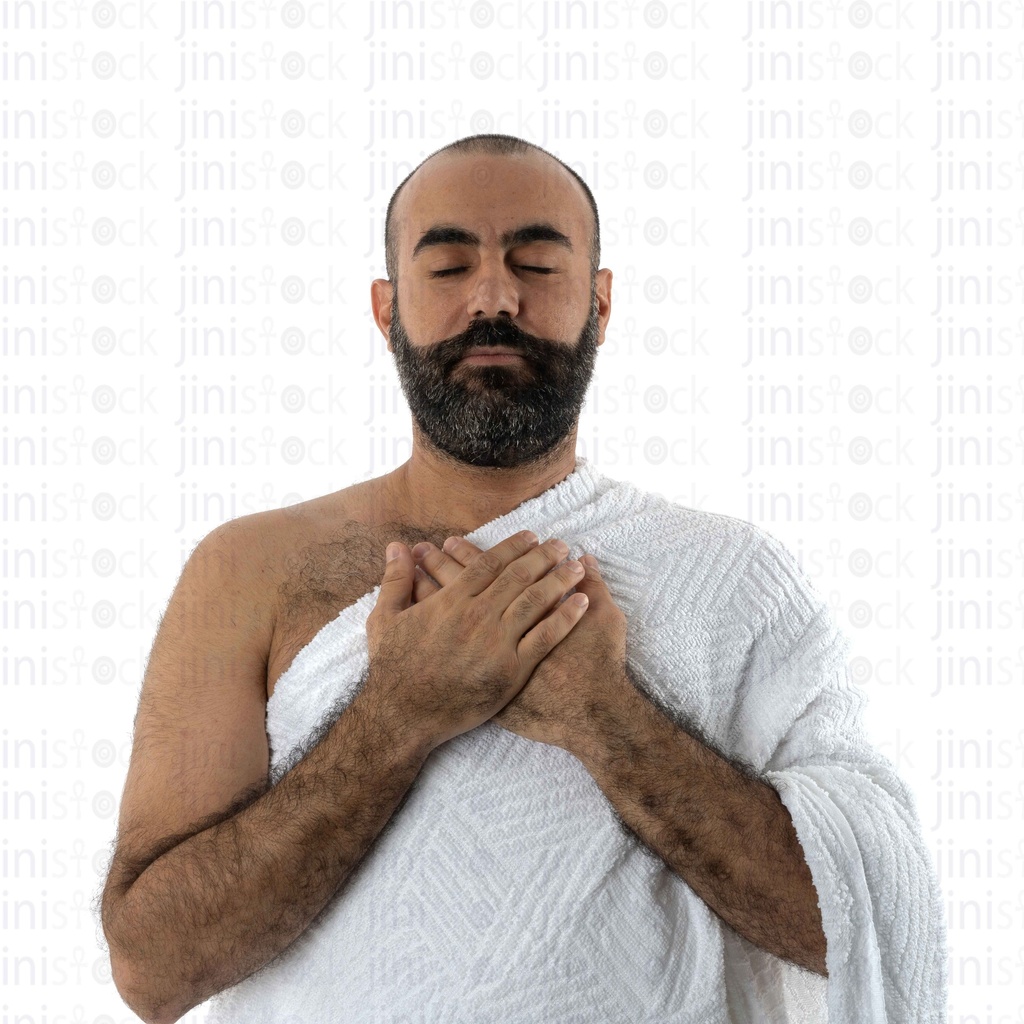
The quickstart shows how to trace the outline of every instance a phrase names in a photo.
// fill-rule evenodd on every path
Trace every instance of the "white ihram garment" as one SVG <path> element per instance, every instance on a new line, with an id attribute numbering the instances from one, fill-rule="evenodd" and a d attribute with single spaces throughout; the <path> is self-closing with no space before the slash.
<path id="1" fill-rule="evenodd" d="M 635 677 L 657 699 L 687 715 L 724 753 L 762 771 L 790 813 L 817 890 L 827 944 L 828 981 L 765 952 L 728 927 L 674 872 L 621 831 L 606 797 L 578 759 L 558 747 L 525 740 L 488 722 L 432 751 L 404 803 L 321 917 L 269 966 L 208 1002 L 210 1024 L 368 1024 L 372 1022 L 502 1022 L 506 1024 L 616 1024 L 622 1022 L 945 1023 L 945 936 L 936 883 L 911 795 L 890 764 L 866 742 L 861 724 L 862 694 L 846 678 L 848 642 L 789 552 L 765 530 L 733 517 L 684 508 L 602 475 L 582 457 L 566 479 L 467 536 L 483 549 L 524 528 L 566 540 L 572 558 L 591 551 L 628 624 L 627 659 Z M 336 701 L 351 701 L 368 669 L 365 623 L 380 590 L 375 588 L 321 629 L 279 679 L 266 712 L 273 768 L 280 773 Z"/>

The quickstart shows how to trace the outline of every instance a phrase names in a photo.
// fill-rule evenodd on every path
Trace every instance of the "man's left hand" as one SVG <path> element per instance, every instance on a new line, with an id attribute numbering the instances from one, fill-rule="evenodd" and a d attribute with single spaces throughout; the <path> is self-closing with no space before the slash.
<path id="1" fill-rule="evenodd" d="M 575 592 L 585 594 L 590 602 L 581 620 L 535 669 L 525 686 L 491 721 L 525 738 L 562 747 L 595 714 L 615 700 L 615 689 L 628 681 L 625 667 L 626 617 L 615 603 L 596 566 L 582 560 L 585 575 L 575 587 Z M 426 541 L 412 549 L 419 568 L 413 598 L 421 601 L 440 589 L 428 576 L 442 586 L 450 584 L 481 550 L 463 538 L 448 538 L 442 551 Z"/>

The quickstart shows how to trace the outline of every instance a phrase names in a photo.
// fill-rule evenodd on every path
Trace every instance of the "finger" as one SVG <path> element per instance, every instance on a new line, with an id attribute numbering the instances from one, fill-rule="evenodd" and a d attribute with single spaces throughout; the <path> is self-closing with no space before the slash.
<path id="1" fill-rule="evenodd" d="M 586 593 L 591 600 L 600 600 L 606 596 L 610 597 L 610 594 L 595 557 L 591 554 L 582 556 L 581 561 L 585 570 L 585 575 L 576 586 L 581 593 Z"/>
<path id="2" fill-rule="evenodd" d="M 418 562 L 425 570 L 431 576 L 443 586 L 453 583 L 462 571 L 469 558 L 480 553 L 480 549 L 467 542 L 467 547 L 473 550 L 464 561 L 439 549 L 427 541 L 417 545 L 414 552 L 423 552 L 418 557 Z"/>
<path id="3" fill-rule="evenodd" d="M 377 606 L 393 612 L 403 611 L 409 607 L 413 591 L 414 573 L 414 562 L 409 548 L 402 542 L 394 542 L 388 545 L 384 573 L 377 601 Z"/>
<path id="4" fill-rule="evenodd" d="M 439 592 L 440 588 L 428 575 L 420 566 L 416 566 L 413 590 L 413 599 L 414 603 L 418 603 L 435 593 Z"/>
<path id="5" fill-rule="evenodd" d="M 530 667 L 532 671 L 575 626 L 582 618 L 587 608 L 587 595 L 577 594 L 559 604 L 557 608 L 525 634 L 518 645 L 517 654 L 521 663 Z"/>
<path id="6" fill-rule="evenodd" d="M 564 595 L 579 583 L 584 573 L 584 568 L 578 561 L 572 560 L 546 574 L 525 589 L 509 606 L 501 619 L 520 636 L 550 613 L 554 606 L 559 603 Z"/>
<path id="7" fill-rule="evenodd" d="M 440 553 L 451 557 L 457 562 L 459 572 L 469 562 L 474 555 L 478 554 L 483 550 L 463 537 L 453 536 L 446 539 Z M 417 548 L 423 548 L 425 553 L 430 544 L 425 542 L 413 549 L 414 557 L 417 552 Z M 435 578 L 439 578 L 436 573 L 430 572 Z M 438 555 L 434 554 L 432 558 L 436 559 Z M 446 583 L 451 581 L 445 580 Z"/>
<path id="8" fill-rule="evenodd" d="M 538 538 L 530 531 L 522 531 L 471 558 L 458 578 L 452 585 L 460 588 L 468 596 L 477 596 L 493 584 L 509 565 L 528 552 L 537 548 L 539 543 Z"/>
<path id="9" fill-rule="evenodd" d="M 547 574 L 567 556 L 568 546 L 556 538 L 552 538 L 526 553 L 508 565 L 499 575 L 488 589 L 488 595 L 503 612 L 529 587 Z"/>
<path id="10" fill-rule="evenodd" d="M 463 537 L 455 536 L 450 536 L 445 541 L 442 547 L 443 551 L 457 560 L 464 566 L 472 556 L 478 554 L 483 550 Z"/>

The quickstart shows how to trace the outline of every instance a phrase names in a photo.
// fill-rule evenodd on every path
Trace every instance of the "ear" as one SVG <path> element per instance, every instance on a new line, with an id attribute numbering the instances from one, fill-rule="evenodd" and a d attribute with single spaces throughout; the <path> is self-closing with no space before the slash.
<path id="1" fill-rule="evenodd" d="M 598 346 L 603 345 L 611 311 L 611 291 L 613 272 L 607 268 L 601 268 L 597 273 L 595 279 L 595 290 L 598 309 Z"/>
<path id="2" fill-rule="evenodd" d="M 391 281 L 386 279 L 374 279 L 371 284 L 371 307 L 375 322 L 386 340 L 388 352 L 393 352 L 390 336 L 391 309 L 394 292 L 394 287 Z"/>

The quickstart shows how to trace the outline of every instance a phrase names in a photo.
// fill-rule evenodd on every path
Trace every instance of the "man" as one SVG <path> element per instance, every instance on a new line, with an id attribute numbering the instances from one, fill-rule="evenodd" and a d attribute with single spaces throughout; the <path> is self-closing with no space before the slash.
<path id="1" fill-rule="evenodd" d="M 945 1016 L 943 936 L 936 890 L 909 792 L 860 732 L 861 694 L 846 681 L 844 641 L 789 553 L 767 533 L 736 519 L 684 509 L 602 476 L 575 454 L 577 420 L 610 315 L 611 271 L 599 268 L 599 227 L 594 199 L 580 178 L 542 149 L 507 136 L 473 136 L 431 155 L 397 189 L 387 215 L 388 280 L 374 280 L 370 297 L 413 413 L 413 456 L 393 473 L 289 509 L 228 522 L 203 540 L 181 574 L 148 663 L 102 916 L 116 985 L 143 1020 L 170 1021 L 215 995 L 211 1021 L 810 1021 L 932 1021 Z"/>

